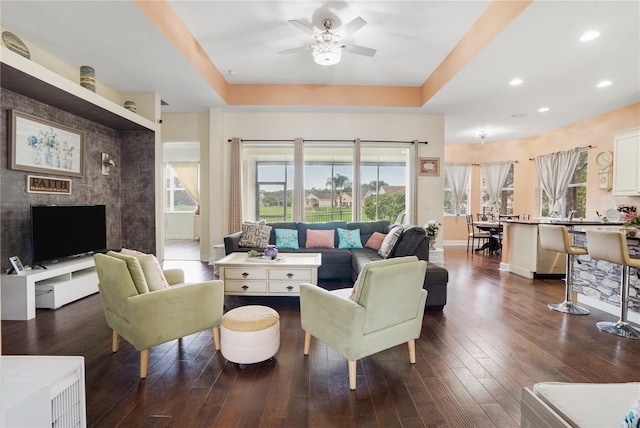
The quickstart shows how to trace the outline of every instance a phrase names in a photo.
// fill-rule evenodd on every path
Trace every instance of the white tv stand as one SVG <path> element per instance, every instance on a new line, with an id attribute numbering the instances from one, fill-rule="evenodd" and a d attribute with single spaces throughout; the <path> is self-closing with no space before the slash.
<path id="1" fill-rule="evenodd" d="M 35 308 L 43 308 L 56 309 L 64 305 L 94 293 L 98 292 L 98 280 L 93 257 L 87 256 L 59 262 L 47 264 L 45 269 L 37 269 L 27 270 L 24 275 L 9 274 L 3 274 L 1 278 L 1 320 L 29 320 L 35 318 L 36 314 Z"/>

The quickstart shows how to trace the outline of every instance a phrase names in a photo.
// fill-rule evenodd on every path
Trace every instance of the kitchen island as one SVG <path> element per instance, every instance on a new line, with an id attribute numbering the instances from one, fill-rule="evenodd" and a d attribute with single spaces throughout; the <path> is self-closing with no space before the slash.
<path id="1" fill-rule="evenodd" d="M 511 272 L 527 278 L 562 278 L 565 273 L 565 255 L 560 253 L 547 250 L 541 247 L 538 236 L 538 224 L 556 224 L 566 226 L 571 230 L 575 227 L 585 228 L 589 227 L 606 228 L 623 226 L 621 222 L 610 222 L 546 218 L 534 218 L 529 220 L 508 220 L 503 222 L 504 227 L 501 270 Z"/>
<path id="2" fill-rule="evenodd" d="M 565 254 L 546 250 L 540 246 L 538 235 L 538 224 L 556 224 L 566 226 L 574 237 L 575 246 L 587 247 L 585 230 L 593 229 L 621 230 L 622 222 L 609 222 L 545 219 L 532 219 L 530 220 L 511 220 L 505 222 L 502 257 L 500 269 L 529 278 L 563 278 L 565 274 Z M 619 315 L 620 276 L 622 270 L 618 265 L 604 261 L 591 259 L 589 255 L 577 256 L 574 265 L 573 290 L 577 295 L 577 302 L 615 315 Z M 640 324 L 640 273 L 632 270 L 630 277 L 629 300 L 629 321 Z M 640 256 L 640 235 L 628 238 L 629 254 Z"/>

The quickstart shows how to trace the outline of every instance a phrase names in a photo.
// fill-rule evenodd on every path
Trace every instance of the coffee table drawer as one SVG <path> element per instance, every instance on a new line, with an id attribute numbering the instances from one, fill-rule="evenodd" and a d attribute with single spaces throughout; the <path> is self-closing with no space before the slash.
<path id="1" fill-rule="evenodd" d="M 269 280 L 275 280 L 308 282 L 312 280 L 312 273 L 311 269 L 275 269 L 273 268 L 269 270 Z"/>
<path id="2" fill-rule="evenodd" d="M 269 284 L 269 293 L 290 293 L 299 294 L 300 290 L 300 282 L 294 281 L 270 281 Z"/>
<path id="3" fill-rule="evenodd" d="M 266 282 L 258 281 L 252 281 L 230 280 L 224 280 L 224 287 L 226 292 L 249 293 L 267 293 L 267 287 Z"/>
<path id="4" fill-rule="evenodd" d="M 227 280 L 231 279 L 244 280 L 263 280 L 267 279 L 267 268 L 251 267 L 229 267 L 224 269 L 224 279 Z"/>

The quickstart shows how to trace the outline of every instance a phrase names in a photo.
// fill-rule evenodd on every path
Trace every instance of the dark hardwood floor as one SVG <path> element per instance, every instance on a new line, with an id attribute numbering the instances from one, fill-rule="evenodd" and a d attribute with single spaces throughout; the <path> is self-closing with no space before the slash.
<path id="1" fill-rule="evenodd" d="M 640 343 L 599 332 L 594 322 L 617 318 L 595 309 L 589 316 L 569 316 L 548 310 L 546 304 L 563 300 L 563 283 L 559 280 L 529 280 L 498 270 L 499 260 L 496 256 L 467 254 L 463 247 L 445 249 L 446 266 L 450 273 L 448 303 L 443 312 L 426 312 L 420 339 L 416 341 L 417 362 L 410 366 L 405 345 L 359 360 L 356 392 L 349 391 L 346 360 L 314 339 L 309 357 L 304 357 L 298 298 L 260 298 L 226 297 L 227 308 L 248 304 L 266 304 L 278 310 L 281 316 L 281 349 L 273 360 L 249 366 L 243 370 L 226 360 L 214 348 L 210 330 L 153 348 L 151 352 L 148 379 L 139 380 L 139 352 L 122 340 L 119 353 L 111 353 L 111 332 L 104 321 L 99 295 L 94 295 L 54 311 L 38 310 L 36 319 L 26 322 L 2 322 L 2 354 L 81 355 L 85 357 L 88 425 L 98 427 L 189 426 L 236 427 L 511 427 L 519 425 L 521 388 L 542 381 L 605 382 L 640 381 Z M 198 262 L 172 262 L 170 266 L 183 265 L 190 278 L 212 276 L 210 267 Z"/>

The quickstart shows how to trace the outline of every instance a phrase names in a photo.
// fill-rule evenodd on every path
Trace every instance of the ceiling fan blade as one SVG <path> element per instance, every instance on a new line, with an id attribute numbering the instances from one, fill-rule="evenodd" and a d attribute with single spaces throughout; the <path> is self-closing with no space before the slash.
<path id="1" fill-rule="evenodd" d="M 365 20 L 359 16 L 354 19 L 340 28 L 340 29 L 336 30 L 336 34 L 338 34 L 342 37 L 345 37 L 355 32 L 368 23 Z"/>
<path id="2" fill-rule="evenodd" d="M 315 36 L 317 33 L 310 25 L 301 21 L 297 20 L 289 20 L 288 22 L 300 30 L 310 35 Z"/>
<path id="3" fill-rule="evenodd" d="M 294 48 L 279 52 L 279 54 L 283 55 L 295 53 L 305 51 L 307 51 L 312 47 L 308 46 L 302 46 L 304 47 L 300 47 Z"/>
<path id="4" fill-rule="evenodd" d="M 373 57 L 377 51 L 378 50 L 366 47 L 354 45 L 343 45 L 343 49 L 348 52 L 358 55 L 368 56 L 369 57 Z"/>

